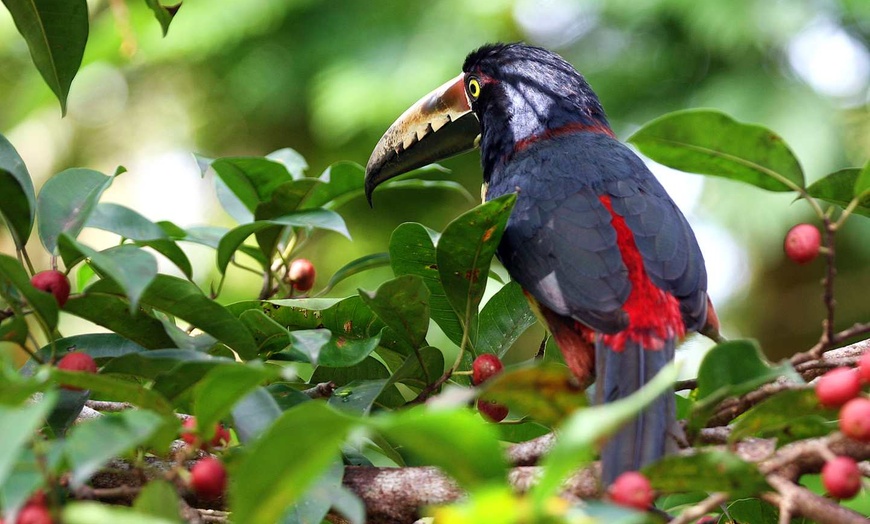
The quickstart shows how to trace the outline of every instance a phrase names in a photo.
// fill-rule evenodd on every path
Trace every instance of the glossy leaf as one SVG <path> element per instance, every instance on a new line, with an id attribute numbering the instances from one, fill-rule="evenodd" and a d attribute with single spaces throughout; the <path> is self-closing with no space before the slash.
<path id="1" fill-rule="evenodd" d="M 308 383 L 313 384 L 330 381 L 340 387 L 355 381 L 364 381 L 384 379 L 390 379 L 390 371 L 379 361 L 372 356 L 357 364 L 347 367 L 337 367 L 317 366 Z M 393 384 L 386 387 L 377 401 L 391 408 L 395 408 L 404 405 L 406 401 Z"/>
<path id="2" fill-rule="evenodd" d="M 854 196 L 859 197 L 868 192 L 870 192 L 870 160 L 868 160 L 863 167 L 858 175 L 854 188 Z"/>
<path id="3" fill-rule="evenodd" d="M 321 296 L 326 294 L 332 290 L 337 284 L 346 279 L 368 270 L 390 265 L 390 257 L 388 253 L 375 253 L 358 258 L 344 265 L 333 274 L 325 287 L 318 292 L 316 296 Z"/>
<path id="4" fill-rule="evenodd" d="M 108 375 L 69 371 L 52 368 L 51 373 L 52 380 L 59 385 L 67 385 L 100 393 L 105 396 L 119 402 L 127 402 L 142 408 L 149 409 L 166 417 L 170 421 L 173 413 L 170 404 L 159 394 L 138 383 Z"/>
<path id="5" fill-rule="evenodd" d="M 146 0 L 147 5 L 153 12 L 157 20 L 160 24 L 164 36 L 166 36 L 171 22 L 181 5 L 181 1 L 173 5 L 163 5 L 160 0 Z"/>
<path id="6" fill-rule="evenodd" d="M 449 300 L 442 284 L 436 260 L 436 253 L 433 237 L 436 233 L 417 223 L 404 223 L 394 230 L 391 237 L 389 248 L 391 266 L 396 276 L 409 275 L 420 276 L 430 292 L 430 316 L 456 345 L 460 345 L 463 332 L 462 325 Z"/>
<path id="7" fill-rule="evenodd" d="M 0 133 L 0 194 L 5 195 L 0 201 L 0 216 L 9 228 L 16 246 L 19 250 L 24 247 L 29 237 L 34 223 L 36 208 L 36 198 L 32 179 L 23 161 L 13 146 L 4 136 Z"/>
<path id="8" fill-rule="evenodd" d="M 324 298 L 240 302 L 227 306 L 228 311 L 236 315 L 251 309 L 258 309 L 279 324 L 291 330 L 328 328 L 333 334 L 355 338 L 366 338 L 377 336 L 385 326 L 359 296 L 353 296 L 344 299 Z"/>
<path id="9" fill-rule="evenodd" d="M 310 227 L 334 231 L 348 238 L 350 236 L 343 219 L 337 213 L 322 209 L 303 211 L 268 220 L 262 220 L 242 225 L 235 228 L 222 237 L 218 246 L 217 261 L 218 267 L 221 272 L 225 272 L 235 252 L 250 235 L 260 231 L 278 226 Z"/>
<path id="10" fill-rule="evenodd" d="M 106 504 L 99 502 L 90 502 L 74 501 L 64 506 L 62 512 L 63 524 L 176 524 L 179 521 L 142 512 L 133 508 L 123 506 Z"/>
<path id="11" fill-rule="evenodd" d="M 421 277 L 414 275 L 404 275 L 381 284 L 375 292 L 359 291 L 361 298 L 378 316 L 383 322 L 406 340 L 412 347 L 417 348 L 424 346 L 429 324 L 429 292 Z"/>
<path id="12" fill-rule="evenodd" d="M 481 398 L 496 401 L 531 417 L 542 424 L 554 427 L 578 409 L 584 407 L 588 404 L 584 389 L 580 387 L 568 368 L 555 364 L 549 364 L 504 371 L 486 383 L 485 390 Z"/>
<path id="13" fill-rule="evenodd" d="M 253 338 L 240 321 L 222 306 L 207 297 L 191 282 L 167 275 L 159 274 L 141 297 L 141 303 L 177 317 L 207 333 L 237 352 L 244 359 L 256 357 L 257 347 Z M 103 280 L 90 287 L 88 293 L 106 293 L 117 294 L 121 291 L 113 283 Z"/>
<path id="14" fill-rule="evenodd" d="M 808 195 L 831 203 L 845 209 L 854 198 L 860 196 L 855 191 L 858 186 L 859 180 L 862 170 L 855 168 L 847 168 L 835 172 L 811 184 L 807 189 Z M 857 206 L 854 211 L 859 214 L 870 216 L 870 193 L 865 190 L 861 195 Z"/>
<path id="15" fill-rule="evenodd" d="M 516 194 L 509 194 L 490 201 L 467 212 L 454 220 L 445 228 L 436 246 L 436 259 L 438 270 L 447 298 L 463 325 L 469 332 L 471 342 L 476 340 L 476 329 L 479 304 L 483 296 L 491 262 L 516 199 Z"/>
<path id="16" fill-rule="evenodd" d="M 118 204 L 110 203 L 98 203 L 86 222 L 85 227 L 93 227 L 114 233 L 124 238 L 141 241 L 163 239 L 167 238 L 165 231 L 159 226 L 134 210 Z"/>
<path id="17" fill-rule="evenodd" d="M 693 109 L 670 113 L 648 123 L 627 140 L 633 144 L 645 155 L 653 160 L 678 170 L 723 177 L 744 182 L 772 191 L 787 191 L 804 186 L 804 174 L 798 161 L 783 139 L 765 127 L 735 121 L 730 116 L 717 111 L 702 109 Z"/>
<path id="18" fill-rule="evenodd" d="M 129 410 L 115 414 L 109 414 L 80 424 L 71 430 L 66 440 L 65 453 L 72 467 L 71 483 L 75 488 L 88 480 L 96 471 L 113 458 L 132 449 L 148 440 L 161 424 L 161 417 L 146 410 Z"/>
<path id="19" fill-rule="evenodd" d="M 258 354 L 262 357 L 267 358 L 273 354 L 281 351 L 287 349 L 290 344 L 290 335 L 288 330 L 284 327 L 280 325 L 261 311 L 257 309 L 252 309 L 243 312 L 239 317 L 253 336 L 258 347 Z"/>
<path id="20" fill-rule="evenodd" d="M 15 315 L 0 322 L 0 342 L 10 342 L 23 345 L 27 339 L 29 331 L 27 322 L 23 316 Z"/>
<path id="21" fill-rule="evenodd" d="M 85 257 L 89 258 L 92 264 L 104 274 L 113 279 L 121 288 L 130 301 L 130 312 L 136 311 L 141 296 L 156 277 L 158 272 L 157 262 L 154 256 L 138 247 L 127 244 L 113 247 L 100 252 L 78 242 L 64 232 L 59 239 L 59 246 L 62 251 L 74 251 Z"/>
<path id="22" fill-rule="evenodd" d="M 234 521 L 252 524 L 275 524 L 291 504 L 295 503 L 332 463 L 348 433 L 354 424 L 353 419 L 340 414 L 320 402 L 307 402 L 286 412 L 258 439 L 251 444 L 243 456 L 230 471 L 230 506 L 234 508 Z"/>
<path id="23" fill-rule="evenodd" d="M 249 365 L 237 364 L 217 367 L 207 373 L 204 378 L 199 381 L 194 392 L 194 412 L 197 418 L 197 424 L 204 437 L 208 439 L 216 423 L 229 414 L 234 405 L 240 400 L 251 392 L 264 381 L 277 375 L 277 368 L 267 368 L 261 365 Z"/>
<path id="24" fill-rule="evenodd" d="M 714 451 L 700 451 L 688 456 L 668 456 L 642 469 L 654 489 L 667 492 L 687 492 L 692 491 L 715 492 L 726 492 L 734 497 L 749 496 L 770 490 L 756 464 L 743 461 L 735 454 L 725 451 Z"/>
<path id="25" fill-rule="evenodd" d="M 337 388 L 329 399 L 328 404 L 338 410 L 354 415 L 363 416 L 369 414 L 373 405 L 376 400 L 388 385 L 388 379 L 380 379 L 378 380 L 354 381 Z"/>
<path id="26" fill-rule="evenodd" d="M 146 351 L 146 349 L 138 344 L 123 337 L 116 333 L 91 333 L 60 338 L 55 341 L 55 346 L 62 350 L 74 350 L 83 351 L 96 360 L 98 364 L 115 361 L 119 357 Z M 50 345 L 45 345 L 39 350 L 39 354 L 48 358 L 51 350 Z"/>
<path id="27" fill-rule="evenodd" d="M 36 430 L 42 425 L 45 418 L 53 407 L 57 399 L 56 393 L 49 392 L 44 395 L 40 401 L 19 406 L 9 407 L 0 405 L 0 440 L 3 444 L 0 448 L 0 486 L 2 486 L 15 465 L 17 459 L 25 446 L 33 437 Z"/>
<path id="28" fill-rule="evenodd" d="M 277 162 L 283 165 L 294 179 L 300 179 L 304 177 L 304 173 L 309 167 L 304 157 L 294 149 L 290 148 L 283 148 L 267 154 L 266 158 L 272 161 Z"/>
<path id="29" fill-rule="evenodd" d="M 481 484 L 505 482 L 507 466 L 493 425 L 484 421 L 465 408 L 457 410 L 431 410 L 421 407 L 395 413 L 388 417 L 376 419 L 374 424 L 390 441 L 402 446 L 423 464 L 436 466 L 455 479 L 461 486 L 470 489 Z M 469 458 L 457 460 L 458 457 Z"/>
<path id="30" fill-rule="evenodd" d="M 431 346 L 421 348 L 418 352 L 406 356 L 403 362 L 393 373 L 390 377 L 390 384 L 400 382 L 409 386 L 420 389 L 434 382 L 444 371 L 444 357 L 441 351 Z"/>
<path id="31" fill-rule="evenodd" d="M 170 482 L 160 479 L 155 479 L 149 481 L 141 490 L 134 501 L 133 508 L 143 514 L 165 519 L 176 524 L 181 524 L 181 519 L 179 514 L 179 510 L 181 501 L 175 488 Z"/>
<path id="32" fill-rule="evenodd" d="M 293 506 L 285 517 L 280 520 L 280 524 L 310 524 L 321 523 L 326 516 L 332 506 L 333 496 L 341 486 L 344 470 L 342 460 L 336 460 L 307 492 L 298 503 Z"/>
<path id="33" fill-rule="evenodd" d="M 262 157 L 228 157 L 214 160 L 208 164 L 238 199 L 242 202 L 249 212 L 253 213 L 259 203 L 268 201 L 276 187 L 293 180 L 286 167 L 281 163 Z"/>
<path id="34" fill-rule="evenodd" d="M 480 314 L 480 324 L 477 341 L 475 348 L 478 354 L 492 353 L 502 357 L 523 333 L 537 321 L 536 317 L 529 307 L 529 303 L 520 286 L 516 282 L 511 281 L 500 289 L 484 306 Z"/>
<path id="35" fill-rule="evenodd" d="M 235 430 L 241 443 L 251 442 L 261 434 L 281 415 L 282 411 L 278 404 L 268 390 L 262 387 L 257 387 L 236 403 L 231 412 Z"/>
<path id="36" fill-rule="evenodd" d="M 105 293 L 91 287 L 82 295 L 71 296 L 65 305 L 64 311 L 94 323 L 108 329 L 129 340 L 148 349 L 169 348 L 174 347 L 174 342 L 166 333 L 161 322 L 154 318 L 141 312 L 131 313 L 128 301 L 115 294 Z"/>
<path id="37" fill-rule="evenodd" d="M 113 179 L 94 170 L 78 168 L 73 168 L 60 172 L 45 182 L 37 197 L 37 211 L 39 216 L 38 229 L 40 238 L 45 249 L 51 253 L 55 253 L 59 236 L 63 233 L 67 233 L 73 238 L 77 238 L 93 212 L 102 194 L 109 186 Z"/>
<path id="38" fill-rule="evenodd" d="M 287 215 L 299 211 L 300 206 L 307 196 L 311 194 L 317 181 L 308 177 L 283 183 L 273 191 L 268 201 L 262 202 L 255 208 L 254 219 L 258 221 L 266 220 Z M 273 227 L 261 230 L 256 232 L 257 243 L 266 257 L 270 257 L 284 228 Z"/>
<path id="39" fill-rule="evenodd" d="M 733 421 L 729 442 L 737 442 L 748 437 L 775 438 L 778 447 L 797 440 L 824 436 L 836 430 L 838 415 L 837 410 L 822 408 L 813 388 L 799 390 L 783 391 L 757 404 Z"/>
<path id="40" fill-rule="evenodd" d="M 303 204 L 303 209 L 309 209 L 326 206 L 334 209 L 351 199 L 363 195 L 364 181 L 364 168 L 355 162 L 342 161 L 331 165 L 324 171 L 318 179 L 321 182 L 314 187 L 310 196 Z"/>
<path id="41" fill-rule="evenodd" d="M 34 63 L 46 83 L 55 94 L 61 105 L 62 113 L 66 114 L 66 106 L 70 85 L 80 66 L 88 37 L 88 8 L 86 0 L 3 0 L 13 19 L 17 28 L 27 43 Z"/>
<path id="42" fill-rule="evenodd" d="M 765 361 L 757 344 L 748 340 L 735 340 L 718 344 L 705 355 L 698 372 L 698 401 L 714 395 L 718 398 L 745 393 L 760 385 L 775 379 L 785 374 L 796 375 L 787 363 L 782 366 L 772 367 Z"/>
<path id="43" fill-rule="evenodd" d="M 22 266 L 16 259 L 4 254 L 0 254 L 0 296 L 10 306 L 14 305 L 14 309 L 18 309 L 26 302 L 41 319 L 49 329 L 54 329 L 58 322 L 58 305 L 56 299 L 49 293 L 38 290 L 30 284 L 30 279 Z"/>
<path id="44" fill-rule="evenodd" d="M 136 241 L 135 245 L 143 247 L 148 247 L 156 251 L 165 257 L 183 272 L 188 279 L 192 279 L 193 273 L 193 269 L 189 259 L 183 250 L 179 247 L 175 241 L 164 239 L 156 239 L 158 240 Z"/>
<path id="45" fill-rule="evenodd" d="M 674 363 L 664 368 L 649 382 L 641 389 L 629 396 L 613 402 L 584 409 L 575 413 L 562 425 L 557 442 L 543 461 L 543 472 L 540 481 L 533 489 L 533 500 L 536 508 L 542 508 L 548 499 L 556 493 L 562 482 L 569 474 L 592 461 L 595 455 L 598 444 L 601 440 L 617 431 L 621 426 L 654 401 L 657 397 L 671 388 L 678 375 L 678 368 Z"/>

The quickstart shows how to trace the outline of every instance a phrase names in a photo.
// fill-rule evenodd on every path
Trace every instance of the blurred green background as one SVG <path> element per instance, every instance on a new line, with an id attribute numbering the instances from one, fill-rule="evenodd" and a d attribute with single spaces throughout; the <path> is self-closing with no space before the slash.
<path id="1" fill-rule="evenodd" d="M 90 0 L 91 32 L 82 67 L 72 86 L 67 117 L 61 118 L 58 103 L 33 67 L 26 45 L 5 10 L 0 8 L 0 131 L 19 149 L 38 187 L 55 172 L 80 165 L 111 173 L 120 164 L 128 168 L 103 199 L 127 204 L 153 220 L 172 220 L 181 226 L 234 224 L 217 203 L 211 178 L 201 178 L 191 153 L 209 156 L 260 155 L 288 146 L 305 155 L 312 176 L 341 159 L 363 164 L 383 131 L 410 103 L 458 73 L 466 53 L 487 42 L 520 40 L 556 50 L 583 72 L 602 100 L 617 135 L 624 139 L 645 122 L 672 110 L 707 106 L 774 129 L 792 146 L 811 181 L 843 167 L 864 165 L 870 155 L 870 2 L 863 0 L 758 0 L 706 1 L 664 0 L 451 0 L 366 2 L 301 0 L 185 0 L 165 39 L 144 1 Z M 797 267 L 782 257 L 781 242 L 791 224 L 812 219 L 808 207 L 783 194 L 773 194 L 729 181 L 679 173 L 651 165 L 694 225 L 707 260 L 711 294 L 718 307 L 726 335 L 757 337 L 770 356 L 778 358 L 812 346 L 820 333 L 822 262 Z M 386 250 L 392 228 L 405 221 L 417 221 L 438 230 L 473 203 L 452 192 L 398 191 L 376 193 L 374 211 L 361 198 L 341 208 L 354 239 L 352 243 L 334 234 L 319 234 L 304 253 L 317 265 L 321 286 L 332 272 L 357 256 Z M 838 329 L 870 318 L 870 219 L 858 217 L 848 222 L 839 238 Z M 478 195 L 480 179 L 478 154 L 474 153 L 445 162 L 451 176 Z M 245 271 L 231 270 L 222 302 L 255 297 L 261 282 Z M 215 278 L 213 251 L 191 247 L 197 281 L 206 288 Z M 353 278 L 332 292 L 336 296 L 354 294 L 357 287 L 373 288 L 390 274 L 386 268 Z M 89 244 L 105 248 L 117 239 L 88 229 L 82 237 Z M 40 269 L 49 263 L 34 234 L 29 251 Z M 5 230 L 0 245 L 5 254 L 15 250 Z M 524 344 L 537 348 L 533 333 Z M 67 326 L 68 331 L 92 328 Z"/>

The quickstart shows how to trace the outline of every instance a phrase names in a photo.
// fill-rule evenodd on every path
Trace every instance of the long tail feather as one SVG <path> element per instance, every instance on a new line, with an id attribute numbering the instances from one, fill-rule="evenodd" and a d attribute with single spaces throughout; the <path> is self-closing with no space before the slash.
<path id="1" fill-rule="evenodd" d="M 656 399 L 641 413 L 617 432 L 604 446 L 601 453 L 602 467 L 602 482 L 606 486 L 612 483 L 618 475 L 626 471 L 636 470 L 662 457 L 669 446 L 668 433 L 675 424 L 675 404 L 673 392 L 667 392 Z M 675 341 L 666 340 L 662 349 L 646 350 L 637 342 L 627 340 L 622 351 L 616 352 L 600 340 L 596 344 L 596 370 L 597 380 L 596 399 L 598 403 L 611 402 L 628 396 L 647 384 L 674 356 Z"/>

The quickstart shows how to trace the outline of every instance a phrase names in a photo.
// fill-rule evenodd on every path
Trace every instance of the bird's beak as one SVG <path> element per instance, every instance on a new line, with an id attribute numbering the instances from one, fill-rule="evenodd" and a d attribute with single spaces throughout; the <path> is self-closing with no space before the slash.
<path id="1" fill-rule="evenodd" d="M 366 197 L 371 205 L 371 194 L 377 185 L 391 178 L 439 160 L 471 150 L 477 146 L 480 133 L 480 125 L 465 90 L 464 72 L 422 98 L 407 110 L 393 123 L 380 140 L 371 155 L 366 168 L 365 183 Z"/>

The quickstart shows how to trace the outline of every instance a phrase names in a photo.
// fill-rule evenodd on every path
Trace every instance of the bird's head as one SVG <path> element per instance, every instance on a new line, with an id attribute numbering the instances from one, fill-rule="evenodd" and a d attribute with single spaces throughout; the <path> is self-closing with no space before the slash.
<path id="1" fill-rule="evenodd" d="M 390 178 L 428 164 L 481 146 L 484 177 L 486 182 L 498 164 L 507 160 L 515 153 L 536 141 L 568 132 L 588 130 L 612 134 L 599 100 L 581 74 L 557 54 L 541 48 L 516 43 L 487 45 L 469 54 L 465 61 L 462 73 L 422 98 L 398 118 L 385 133 L 371 155 L 366 170 L 366 194 L 370 201 L 374 187 Z"/>

